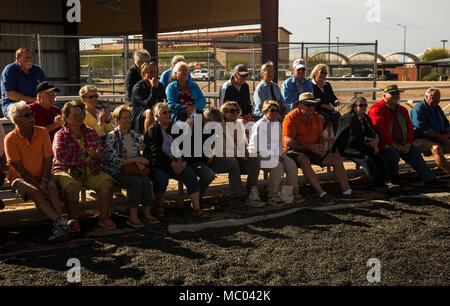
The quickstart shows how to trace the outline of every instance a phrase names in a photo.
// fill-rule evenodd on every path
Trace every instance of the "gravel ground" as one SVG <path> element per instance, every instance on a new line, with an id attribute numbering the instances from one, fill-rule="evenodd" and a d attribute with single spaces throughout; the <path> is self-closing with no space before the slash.
<path id="1" fill-rule="evenodd" d="M 81 222 L 85 235 L 65 244 L 50 244 L 46 241 L 50 223 L 23 222 L 15 227 L 0 228 L 0 285 L 67 285 L 67 259 L 78 258 L 81 263 L 81 284 L 86 286 L 97 285 L 170 285 L 230 285 L 281 286 L 310 285 L 372 285 L 366 278 L 369 268 L 366 262 L 371 258 L 377 258 L 381 265 L 381 280 L 378 285 L 450 285 L 449 217 L 450 195 L 447 188 L 436 190 L 421 189 L 417 175 L 408 173 L 402 175 L 402 180 L 409 185 L 396 194 L 389 194 L 380 189 L 368 188 L 369 182 L 363 178 L 352 181 L 352 186 L 359 197 L 382 200 L 367 208 L 358 208 L 321 212 L 303 210 L 287 216 L 242 226 L 206 230 L 195 233 L 169 234 L 166 229 L 169 223 L 197 221 L 185 217 L 186 210 L 169 207 L 168 212 L 171 217 L 160 224 L 138 230 L 125 229 L 126 215 L 119 211 L 114 213 L 113 218 L 119 225 L 120 230 L 107 235 L 95 230 L 96 217 L 89 215 L 84 216 Z M 236 217 L 262 214 L 263 210 L 251 210 L 237 211 L 222 207 L 209 207 L 215 217 L 226 214 Z M 324 188 L 334 194 L 338 194 L 337 183 L 330 183 Z M 420 197 L 421 193 L 438 192 L 431 198 Z M 309 188 L 303 186 L 302 191 L 309 197 L 313 195 Z M 448 183 L 449 177 L 443 177 Z"/>

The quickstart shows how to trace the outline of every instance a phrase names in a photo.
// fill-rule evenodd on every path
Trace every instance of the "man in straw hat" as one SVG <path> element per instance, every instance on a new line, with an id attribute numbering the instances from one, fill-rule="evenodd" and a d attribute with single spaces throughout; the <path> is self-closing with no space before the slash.
<path id="1" fill-rule="evenodd" d="M 387 85 L 383 91 L 383 99 L 373 105 L 370 109 L 368 114 L 380 138 L 379 145 L 380 153 L 383 154 L 389 165 L 396 165 L 390 168 L 393 183 L 399 184 L 398 163 L 401 157 L 406 162 L 420 175 L 424 182 L 426 187 L 443 187 L 443 182 L 439 181 L 431 170 L 427 166 L 420 152 L 416 147 L 412 145 L 414 134 L 414 130 L 406 108 L 402 107 L 399 103 L 400 94 L 401 90 L 398 89 L 397 85 Z"/>
<path id="2" fill-rule="evenodd" d="M 330 204 L 334 202 L 332 198 L 323 190 L 317 177 L 312 169 L 311 164 L 315 164 L 321 166 L 332 166 L 334 174 L 340 184 L 344 198 L 351 198 L 352 193 L 342 159 L 338 153 L 332 153 L 326 150 L 325 144 L 326 140 L 323 136 L 323 130 L 319 114 L 315 110 L 316 105 L 321 99 L 314 99 L 314 95 L 310 92 L 305 92 L 300 95 L 298 100 L 293 103 L 295 109 L 286 116 L 283 123 L 282 131 L 284 151 L 286 155 L 293 159 L 302 170 L 304 175 L 319 195 L 319 201 L 325 204 Z"/>

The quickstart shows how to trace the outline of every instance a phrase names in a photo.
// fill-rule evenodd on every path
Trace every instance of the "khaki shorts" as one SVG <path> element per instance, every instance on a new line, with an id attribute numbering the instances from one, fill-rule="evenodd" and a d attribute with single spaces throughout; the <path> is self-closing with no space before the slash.
<path id="1" fill-rule="evenodd" d="M 112 180 L 112 177 L 102 171 L 99 172 L 99 174 L 94 176 L 89 168 L 87 168 L 87 178 L 82 180 L 76 179 L 66 172 L 58 172 L 53 174 L 55 178 L 56 183 L 58 187 L 63 192 L 67 186 L 73 183 L 79 186 L 79 188 L 84 187 L 88 189 L 97 191 L 99 187 L 105 180 L 110 179 Z"/>
<path id="2" fill-rule="evenodd" d="M 28 195 L 30 188 L 37 188 L 32 184 L 30 183 L 19 177 L 18 177 L 11 182 L 11 189 L 16 192 L 18 196 L 22 198 L 25 202 L 31 200 L 29 196 Z M 52 187 L 56 188 L 57 187 L 54 179 L 53 176 L 50 176 L 47 185 L 48 187 Z M 41 177 L 34 178 L 40 182 L 41 181 Z"/>
<path id="3" fill-rule="evenodd" d="M 415 140 L 414 140 L 412 144 L 420 150 L 425 156 L 429 156 L 433 154 L 432 153 L 431 150 L 434 145 L 438 145 L 441 146 L 441 147 L 444 152 L 444 154 L 446 154 L 450 153 L 450 145 L 445 145 L 441 143 L 437 142 L 433 142 L 423 138 L 419 138 Z"/>

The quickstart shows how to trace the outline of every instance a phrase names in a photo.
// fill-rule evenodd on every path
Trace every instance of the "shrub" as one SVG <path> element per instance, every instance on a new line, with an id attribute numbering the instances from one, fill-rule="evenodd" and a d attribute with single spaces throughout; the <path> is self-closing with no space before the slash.
<path id="1" fill-rule="evenodd" d="M 427 50 L 424 54 L 422 58 L 423 61 L 431 61 L 446 58 L 450 57 L 450 56 L 449 52 L 445 49 L 444 48 L 444 52 L 442 48 L 434 48 Z"/>
<path id="2" fill-rule="evenodd" d="M 423 81 L 439 81 L 439 75 L 434 73 L 432 73 L 428 75 L 424 77 L 423 76 Z"/>

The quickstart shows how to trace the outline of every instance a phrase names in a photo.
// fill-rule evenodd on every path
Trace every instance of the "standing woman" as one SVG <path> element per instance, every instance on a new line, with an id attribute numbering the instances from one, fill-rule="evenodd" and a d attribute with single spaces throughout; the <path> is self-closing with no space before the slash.
<path id="1" fill-rule="evenodd" d="M 199 217 L 207 217 L 200 205 L 200 188 L 195 171 L 186 164 L 188 163 L 181 158 L 177 158 L 172 155 L 172 143 L 175 137 L 171 133 L 172 125 L 169 106 L 166 102 L 159 102 L 154 107 L 155 121 L 144 137 L 145 146 L 144 153 L 144 157 L 151 156 L 151 165 L 150 178 L 154 183 L 154 190 L 156 199 L 155 208 L 157 217 L 162 217 L 165 215 L 163 206 L 164 200 L 164 195 L 170 178 L 181 181 L 186 187 L 192 203 L 194 216 Z"/>
<path id="2" fill-rule="evenodd" d="M 153 118 L 152 107 L 158 102 L 163 102 L 166 98 L 165 90 L 163 84 L 158 79 L 158 68 L 156 62 L 152 62 L 148 63 L 143 63 L 141 67 L 142 80 L 138 81 L 133 88 L 131 99 L 132 114 L 131 121 L 131 128 L 135 131 L 141 134 L 146 132 L 153 122 Z"/>
<path id="3" fill-rule="evenodd" d="M 59 189 L 62 191 L 69 217 L 77 221 L 72 228 L 72 232 L 80 232 L 80 227 L 76 211 L 76 207 L 79 201 L 79 192 L 82 185 L 88 189 L 95 190 L 99 196 L 100 208 L 99 220 L 98 225 L 107 229 L 112 229 L 117 228 L 115 224 L 109 217 L 109 212 L 112 200 L 113 193 L 112 189 L 114 184 L 112 178 L 107 174 L 101 170 L 102 166 L 101 163 L 104 153 L 104 148 L 102 142 L 94 129 L 88 127 L 83 123 L 85 119 L 85 106 L 79 101 L 66 102 L 62 110 L 62 116 L 63 126 L 55 135 L 53 145 L 53 167 L 52 171 Z"/>
<path id="4" fill-rule="evenodd" d="M 388 168 L 391 167 L 387 162 L 383 155 L 379 153 L 378 144 L 378 137 L 376 130 L 372 124 L 370 118 L 366 115 L 367 105 L 367 100 L 363 97 L 353 97 L 349 102 L 349 112 L 341 117 L 339 121 L 339 126 L 332 149 L 333 152 L 337 151 L 340 155 L 350 159 L 356 163 L 362 166 L 366 174 L 375 181 L 378 186 L 385 186 L 389 188 L 397 188 L 399 186 L 392 183 Z"/>
<path id="5" fill-rule="evenodd" d="M 85 85 L 80 89 L 79 94 L 81 100 L 86 106 L 86 114 L 84 122 L 85 125 L 94 129 L 97 133 L 100 138 L 104 139 L 106 135 L 114 129 L 114 126 L 111 121 L 110 114 L 110 110 L 109 106 L 97 112 L 98 93 L 97 87 L 90 85 Z"/>
<path id="6" fill-rule="evenodd" d="M 313 85 L 314 92 L 314 96 L 316 99 L 320 98 L 320 102 L 316 106 L 316 110 L 319 114 L 321 118 L 323 125 L 324 130 L 330 122 L 333 127 L 334 136 L 336 135 L 339 121 L 340 116 L 341 117 L 340 113 L 334 110 L 334 106 L 338 106 L 341 104 L 335 95 L 331 86 L 330 83 L 325 81 L 328 73 L 328 67 L 323 64 L 319 64 L 315 66 L 310 75 Z"/>
<path id="7" fill-rule="evenodd" d="M 190 117 L 193 112 L 197 110 L 202 112 L 206 104 L 206 100 L 198 85 L 193 81 L 188 79 L 189 75 L 187 63 L 185 62 L 178 62 L 173 69 L 171 79 L 174 80 L 170 82 L 166 89 L 166 93 L 169 107 L 172 113 L 172 122 L 175 122 L 179 120 L 185 121 Z"/>
<path id="8" fill-rule="evenodd" d="M 127 222 L 128 225 L 135 228 L 143 227 L 144 225 L 138 217 L 138 205 L 142 203 L 144 215 L 143 221 L 149 223 L 160 223 L 151 213 L 151 208 L 152 196 L 150 180 L 148 177 L 149 171 L 149 160 L 140 156 L 140 150 L 139 137 L 134 131 L 130 130 L 131 124 L 131 107 L 123 105 L 114 110 L 112 116 L 118 128 L 108 134 L 105 141 L 106 151 L 105 155 L 103 159 L 105 171 L 115 179 L 119 184 L 127 189 L 127 195 L 129 202 L 129 216 Z M 130 173 L 130 168 L 134 168 L 136 173 Z"/>
<path id="9" fill-rule="evenodd" d="M 254 95 L 254 106 L 253 115 L 256 121 L 264 116 L 262 110 L 264 102 L 268 100 L 274 100 L 278 102 L 280 110 L 279 116 L 281 120 L 284 116 L 289 110 L 285 104 L 284 99 L 278 86 L 273 80 L 274 76 L 274 71 L 273 64 L 270 60 L 261 66 L 260 75 L 261 73 L 262 80 L 255 90 Z"/>

